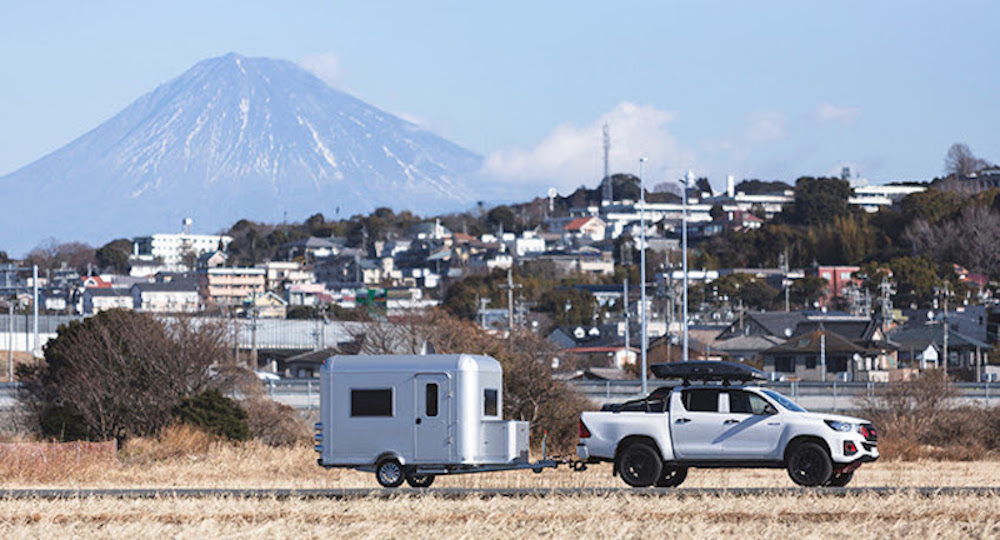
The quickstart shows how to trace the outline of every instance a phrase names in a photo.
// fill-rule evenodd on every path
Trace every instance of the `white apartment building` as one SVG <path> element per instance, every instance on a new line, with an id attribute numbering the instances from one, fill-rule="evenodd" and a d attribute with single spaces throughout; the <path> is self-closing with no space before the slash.
<path id="1" fill-rule="evenodd" d="M 204 253 L 221 249 L 225 251 L 228 246 L 234 239 L 227 235 L 204 235 L 181 233 L 179 234 L 159 234 L 133 238 L 133 257 L 142 261 L 153 261 L 159 259 L 166 266 L 175 266 L 182 263 L 185 255 L 192 253 L 195 257 Z"/>

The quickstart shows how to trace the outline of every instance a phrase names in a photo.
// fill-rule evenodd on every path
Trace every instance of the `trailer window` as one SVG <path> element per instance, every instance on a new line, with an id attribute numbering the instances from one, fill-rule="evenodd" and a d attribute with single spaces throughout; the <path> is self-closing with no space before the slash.
<path id="1" fill-rule="evenodd" d="M 498 389 L 484 389 L 484 416 L 498 416 Z"/>
<path id="2" fill-rule="evenodd" d="M 425 400 L 426 398 L 425 406 L 426 416 L 431 417 L 436 417 L 438 414 L 438 383 L 428 383 L 425 388 Z"/>
<path id="3" fill-rule="evenodd" d="M 392 388 L 385 389 L 351 389 L 351 417 L 392 417 Z"/>

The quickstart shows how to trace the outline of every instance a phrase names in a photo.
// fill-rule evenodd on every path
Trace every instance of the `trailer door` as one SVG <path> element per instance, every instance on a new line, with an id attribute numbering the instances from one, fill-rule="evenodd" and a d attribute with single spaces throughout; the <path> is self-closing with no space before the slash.
<path id="1" fill-rule="evenodd" d="M 447 463 L 454 460 L 454 440 L 451 430 L 453 407 L 453 398 L 450 377 L 444 373 L 417 374 L 415 378 L 416 389 L 415 394 L 417 402 L 415 408 L 415 458 L 419 463 Z"/>

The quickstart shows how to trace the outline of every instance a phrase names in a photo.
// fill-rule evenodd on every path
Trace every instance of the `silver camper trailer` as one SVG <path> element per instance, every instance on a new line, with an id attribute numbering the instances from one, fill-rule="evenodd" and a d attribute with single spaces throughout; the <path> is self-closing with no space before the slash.
<path id="1" fill-rule="evenodd" d="M 405 481 L 413 487 L 428 487 L 436 475 L 523 469 L 539 472 L 544 468 L 557 466 L 557 461 L 545 460 L 531 463 L 529 457 L 529 422 L 502 420 L 503 403 L 502 370 L 499 362 L 488 356 L 454 354 L 450 355 L 335 356 L 326 360 L 320 372 L 321 412 L 315 436 L 319 465 L 325 467 L 346 467 L 375 473 L 378 482 L 384 487 L 397 487 Z"/>

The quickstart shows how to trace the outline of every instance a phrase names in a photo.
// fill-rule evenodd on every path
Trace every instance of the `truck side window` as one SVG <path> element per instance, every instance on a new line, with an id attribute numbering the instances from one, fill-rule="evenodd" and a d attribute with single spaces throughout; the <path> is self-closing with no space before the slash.
<path id="1" fill-rule="evenodd" d="M 731 413 L 737 413 L 759 415 L 764 415 L 767 404 L 767 401 L 754 393 L 742 391 L 729 391 L 729 405 Z"/>
<path id="2" fill-rule="evenodd" d="M 426 416 L 431 417 L 436 417 L 438 414 L 438 390 L 439 388 L 437 383 L 428 383 L 425 388 L 425 408 Z"/>
<path id="3" fill-rule="evenodd" d="M 686 410 L 693 412 L 718 412 L 718 406 L 720 390 L 714 389 L 690 389 L 683 391 L 682 397 L 682 401 Z"/>
<path id="4" fill-rule="evenodd" d="M 484 389 L 484 416 L 498 416 L 498 389 L 488 389 Z"/>
<path id="5" fill-rule="evenodd" d="M 384 389 L 351 389 L 351 404 L 350 417 L 392 417 L 392 388 Z"/>

